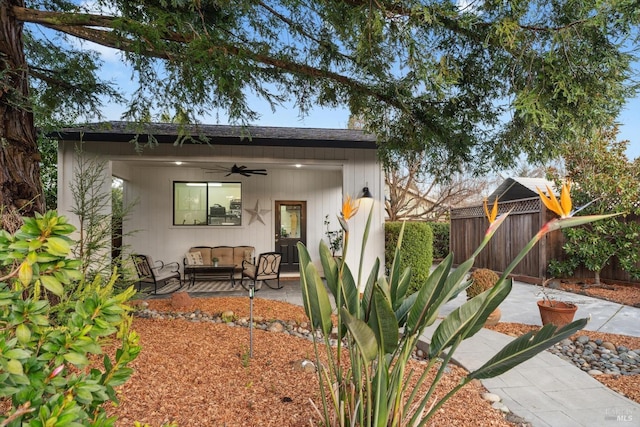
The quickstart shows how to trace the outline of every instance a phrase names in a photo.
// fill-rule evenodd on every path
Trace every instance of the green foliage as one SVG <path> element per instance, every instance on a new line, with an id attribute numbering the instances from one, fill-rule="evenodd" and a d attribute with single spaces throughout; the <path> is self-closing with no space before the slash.
<path id="1" fill-rule="evenodd" d="M 400 233 L 404 225 L 404 236 L 402 240 L 402 250 L 399 261 L 401 269 L 411 266 L 412 272 L 410 284 L 410 291 L 417 291 L 425 282 L 430 272 L 433 262 L 433 236 L 431 228 L 428 223 L 420 222 L 408 222 L 404 224 L 400 222 L 385 222 L 385 257 L 386 263 L 385 267 L 388 271 L 391 267 Z"/>
<path id="2" fill-rule="evenodd" d="M 50 211 L 43 215 L 36 214 L 35 218 L 24 218 L 24 224 L 14 236 L 0 230 L 0 264 L 5 274 L 0 286 L 0 364 L 0 397 L 6 397 L 11 406 L 0 417 L 0 424 L 15 427 L 23 425 L 42 426 L 48 425 L 81 426 L 87 425 L 110 426 L 115 425 L 115 419 L 107 417 L 104 404 L 108 401 L 118 402 L 114 387 L 122 384 L 133 374 L 128 364 L 137 357 L 140 350 L 136 333 L 129 330 L 131 321 L 130 308 L 126 303 L 135 293 L 133 286 L 120 293 L 115 293 L 113 286 L 117 276 L 115 271 L 108 283 L 103 283 L 98 275 L 92 283 L 85 281 L 80 269 L 81 262 L 69 258 L 72 241 L 68 236 L 76 229 L 54 211 Z M 115 352 L 105 353 L 102 348 L 106 343 L 115 344 Z"/>
<path id="3" fill-rule="evenodd" d="M 122 223 L 132 211 L 134 203 L 123 204 L 122 188 L 114 188 L 110 178 L 106 172 L 106 162 L 95 157 L 90 157 L 83 153 L 80 147 L 77 151 L 76 162 L 74 169 L 74 178 L 71 188 L 73 199 L 72 213 L 76 215 L 79 223 L 79 238 L 73 249 L 74 256 L 81 261 L 81 268 L 84 276 L 97 275 L 108 276 L 114 266 L 123 267 L 122 260 L 126 258 L 126 247 L 122 248 Z M 119 286 L 129 286 L 128 279 L 130 275 L 126 274 Z M 112 186 L 111 194 L 103 191 L 106 186 Z M 114 248 L 114 243 L 121 245 Z"/>
<path id="4" fill-rule="evenodd" d="M 471 273 L 470 278 L 471 284 L 466 290 L 467 295 L 468 299 L 470 299 L 493 287 L 499 281 L 499 276 L 492 270 L 484 268 L 480 268 L 475 270 Z"/>
<path id="5" fill-rule="evenodd" d="M 640 231 L 640 162 L 629 162 L 625 153 L 628 142 L 616 142 L 617 126 L 610 126 L 599 130 L 588 139 L 581 141 L 580 146 L 567 151 L 564 156 L 569 178 L 576 184 L 572 188 L 572 194 L 576 205 L 587 205 L 583 211 L 586 214 L 602 214 L 606 212 L 624 213 L 625 215 L 607 219 L 564 230 L 566 241 L 563 248 L 567 258 L 562 261 L 556 260 L 550 264 L 549 270 L 552 275 L 571 276 L 579 266 L 583 266 L 594 273 L 595 283 L 600 284 L 600 271 L 609 264 L 614 257 L 618 260 L 619 265 L 633 277 L 640 278 L 640 252 L 637 247 Z M 633 213 L 633 217 L 626 216 Z"/>
<path id="6" fill-rule="evenodd" d="M 640 269 L 637 264 L 640 260 L 640 253 L 637 247 L 637 242 L 640 237 L 640 224 L 632 221 L 627 222 L 619 218 L 613 218 L 577 229 L 568 229 L 564 231 L 567 241 L 563 246 L 563 250 L 568 258 L 562 262 L 557 261 L 550 263 L 549 272 L 560 277 L 571 277 L 580 265 L 595 273 L 596 284 L 599 284 L 599 272 L 608 265 L 613 258 L 617 258 L 622 269 L 630 273 L 632 277 L 640 278 Z"/>
<path id="7" fill-rule="evenodd" d="M 512 341 L 476 371 L 469 373 L 451 392 L 439 397 L 434 391 L 460 343 L 479 331 L 490 314 L 510 293 L 512 280 L 506 278 L 545 233 L 538 233 L 512 262 L 492 288 L 465 302 L 448 315 L 435 328 L 428 347 L 429 360 L 418 383 L 423 384 L 430 372 L 436 372 L 425 395 L 417 395 L 405 376 L 408 361 L 426 327 L 436 323 L 442 306 L 468 287 L 470 282 L 465 279 L 477 256 L 503 221 L 506 215 L 492 224 L 483 241 L 471 258 L 454 269 L 451 253 L 435 268 L 417 292 L 409 291 L 411 267 L 401 268 L 402 252 L 409 249 L 403 249 L 404 229 L 400 229 L 391 263 L 386 274 L 379 275 L 380 263 L 376 262 L 364 283 L 357 284 L 349 266 L 332 256 L 327 244 L 321 240 L 319 250 L 326 286 L 303 244 L 299 242 L 301 288 L 305 311 L 311 322 L 321 391 L 323 420 L 325 426 L 424 426 L 452 395 L 474 378 L 491 378 L 503 373 L 586 326 L 587 319 L 580 319 L 560 329 L 550 324 L 534 334 L 529 333 Z M 579 224 L 586 220 L 553 220 L 547 228 L 560 228 Z M 345 247 L 348 247 L 347 219 L 340 222 L 345 232 Z M 335 351 L 331 346 L 332 338 L 337 338 Z M 336 320 L 335 326 L 332 316 L 334 312 Z M 325 346 L 317 345 L 321 339 Z M 345 344 L 349 352 L 342 351 Z"/>
<path id="8" fill-rule="evenodd" d="M 138 85 L 126 105 L 125 118 L 147 121 L 169 116 L 192 122 L 206 111 L 220 111 L 232 122 L 250 123 L 259 115 L 250 96 L 259 97 L 274 108 L 289 101 L 304 113 L 315 107 L 348 106 L 367 128 L 385 139 L 383 150 L 394 147 L 422 151 L 433 161 L 427 166 L 438 173 L 474 158 L 480 170 L 493 160 L 504 165 L 524 151 L 537 158 L 557 154 L 558 144 L 616 115 L 634 88 L 627 85 L 634 57 L 623 48 L 632 43 L 637 22 L 636 9 L 613 0 L 556 4 L 534 0 L 504 8 L 500 2 L 482 2 L 472 8 L 459 8 L 437 2 L 424 2 L 417 8 L 404 3 L 274 1 L 269 3 L 241 0 L 232 2 L 107 2 L 110 13 L 87 14 L 83 6 L 68 2 L 37 2 L 41 12 L 59 12 L 45 19 L 41 14 L 23 12 L 25 53 L 38 101 L 37 114 L 96 117 L 105 98 L 123 101 L 116 83 L 98 79 L 100 56 L 77 43 L 54 43 L 43 37 L 38 25 L 46 25 L 48 33 L 65 33 L 126 51 L 121 59 L 134 69 L 132 80 Z"/>
<path id="9" fill-rule="evenodd" d="M 433 235 L 433 258 L 437 260 L 444 259 L 449 252 L 450 244 L 450 224 L 441 222 L 429 222 Z"/>
<path id="10" fill-rule="evenodd" d="M 58 186 L 57 175 L 57 140 L 44 137 L 41 133 L 38 136 L 38 148 L 42 159 L 41 162 L 41 178 L 43 185 L 43 190 L 45 194 L 45 202 L 48 210 L 55 210 L 57 207 L 57 190 Z"/>
<path id="11" fill-rule="evenodd" d="M 331 250 L 333 256 L 337 256 L 335 255 L 342 251 L 343 234 L 342 230 L 330 230 L 331 220 L 330 222 L 328 213 L 325 218 L 323 223 L 325 227 L 325 237 L 327 238 L 328 242 L 329 249 Z"/>

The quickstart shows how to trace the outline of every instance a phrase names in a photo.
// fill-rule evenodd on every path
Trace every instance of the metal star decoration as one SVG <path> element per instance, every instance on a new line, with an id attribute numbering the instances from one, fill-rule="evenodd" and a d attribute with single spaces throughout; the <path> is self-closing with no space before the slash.
<path id="1" fill-rule="evenodd" d="M 251 218 L 249 222 L 249 226 L 251 224 L 257 219 L 263 224 L 265 224 L 264 217 L 262 216 L 270 212 L 270 210 L 260 208 L 260 202 L 258 199 L 257 201 L 254 209 L 245 209 L 251 216 Z"/>

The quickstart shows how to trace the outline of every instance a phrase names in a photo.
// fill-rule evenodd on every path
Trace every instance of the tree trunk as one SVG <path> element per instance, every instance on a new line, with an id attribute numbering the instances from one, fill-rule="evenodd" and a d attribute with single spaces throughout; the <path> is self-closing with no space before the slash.
<path id="1" fill-rule="evenodd" d="M 2 217 L 7 213 L 13 215 L 17 212 L 23 216 L 33 216 L 35 212 L 45 212 L 45 201 L 40 176 L 40 155 L 38 149 L 33 114 L 30 107 L 28 69 L 24 53 L 23 38 L 23 24 L 16 20 L 12 12 L 12 6 L 24 6 L 23 0 L 0 0 L 0 204 L 4 209 Z"/>

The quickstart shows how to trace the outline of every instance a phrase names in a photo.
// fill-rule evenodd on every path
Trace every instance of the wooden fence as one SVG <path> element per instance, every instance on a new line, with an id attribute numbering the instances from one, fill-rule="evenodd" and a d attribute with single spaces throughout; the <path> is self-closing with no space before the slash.
<path id="1" fill-rule="evenodd" d="M 510 214 L 489 243 L 481 252 L 476 259 L 474 266 L 488 268 L 501 273 L 521 250 L 540 229 L 543 224 L 555 216 L 554 212 L 548 211 L 538 197 L 499 203 L 499 214 L 512 210 Z M 480 244 L 489 225 L 482 206 L 476 206 L 455 209 L 451 210 L 450 249 L 454 255 L 454 264 L 458 265 L 468 259 Z M 527 255 L 514 270 L 512 276 L 518 280 L 533 283 L 540 283 L 548 277 L 547 268 L 550 260 L 556 259 L 561 260 L 566 257 L 562 249 L 564 238 L 562 232 L 558 230 L 547 234 Z M 613 260 L 601 273 L 601 280 L 614 280 L 619 283 L 638 283 L 619 267 L 617 260 Z M 576 271 L 575 277 L 591 278 L 594 274 L 586 270 Z"/>

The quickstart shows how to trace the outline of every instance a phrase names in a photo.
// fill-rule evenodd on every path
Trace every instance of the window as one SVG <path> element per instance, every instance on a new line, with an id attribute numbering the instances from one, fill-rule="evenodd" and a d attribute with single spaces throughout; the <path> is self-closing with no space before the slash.
<path id="1" fill-rule="evenodd" d="M 190 225 L 240 226 L 242 224 L 241 183 L 237 182 L 174 182 L 173 192 L 174 196 L 174 225 Z"/>

